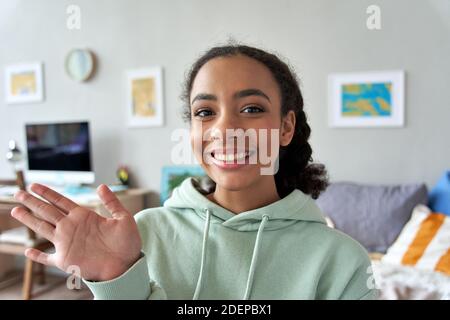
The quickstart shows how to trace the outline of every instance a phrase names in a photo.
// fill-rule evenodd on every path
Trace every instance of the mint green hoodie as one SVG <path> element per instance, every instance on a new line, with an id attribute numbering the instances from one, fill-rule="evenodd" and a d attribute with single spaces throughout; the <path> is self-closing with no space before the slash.
<path id="1" fill-rule="evenodd" d="M 198 190 L 196 181 L 189 177 L 174 191 L 172 197 L 165 202 L 163 207 L 143 210 L 135 216 L 143 243 L 141 258 L 127 271 L 116 279 L 103 282 L 85 282 L 93 293 L 96 299 L 310 299 L 374 299 L 377 291 L 370 289 L 370 261 L 364 248 L 348 236 L 327 226 L 322 214 L 312 198 L 299 190 L 295 190 L 283 199 L 264 207 L 237 214 L 231 212 L 210 201 Z"/>

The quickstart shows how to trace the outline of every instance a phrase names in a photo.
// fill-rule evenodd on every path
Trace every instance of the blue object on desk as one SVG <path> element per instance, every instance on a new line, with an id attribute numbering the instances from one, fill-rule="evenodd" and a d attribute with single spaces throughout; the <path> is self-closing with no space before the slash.
<path id="1" fill-rule="evenodd" d="M 68 195 L 75 195 L 86 194 L 95 193 L 95 191 L 93 188 L 85 186 L 66 186 L 64 189 L 64 193 Z"/>
<path id="2" fill-rule="evenodd" d="M 129 189 L 128 188 L 128 186 L 124 185 L 107 185 L 109 189 L 113 192 L 117 192 L 121 191 Z"/>
<path id="3" fill-rule="evenodd" d="M 71 196 L 83 195 L 92 194 L 96 194 L 96 188 L 91 187 L 87 186 L 65 186 L 64 189 L 63 193 L 66 195 Z M 121 191 L 129 189 L 128 188 L 128 186 L 124 185 L 107 185 L 108 188 L 113 192 L 117 192 Z"/>

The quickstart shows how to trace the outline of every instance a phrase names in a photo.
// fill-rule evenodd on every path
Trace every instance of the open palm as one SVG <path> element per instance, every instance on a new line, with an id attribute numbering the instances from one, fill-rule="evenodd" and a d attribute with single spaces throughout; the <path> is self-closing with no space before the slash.
<path id="1" fill-rule="evenodd" d="M 31 190 L 49 202 L 43 201 L 24 191 L 19 191 L 14 197 L 27 207 L 16 207 L 11 211 L 12 216 L 54 244 L 56 251 L 52 254 L 45 253 L 35 249 L 27 249 L 25 255 L 34 261 L 48 265 L 55 266 L 68 273 L 68 268 L 74 266 L 79 267 L 83 278 L 96 281 L 103 281 L 112 279 L 124 273 L 140 256 L 141 244 L 137 226 L 133 217 L 121 204 L 117 198 L 105 185 L 101 185 L 97 191 L 103 203 L 112 216 L 111 218 L 105 218 L 93 211 L 80 206 L 54 191 L 40 184 L 32 184 Z"/>

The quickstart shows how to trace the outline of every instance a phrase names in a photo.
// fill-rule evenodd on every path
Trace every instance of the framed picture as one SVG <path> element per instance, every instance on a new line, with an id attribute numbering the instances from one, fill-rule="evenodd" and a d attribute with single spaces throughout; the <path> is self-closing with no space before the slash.
<path id="1" fill-rule="evenodd" d="M 329 75 L 328 82 L 329 95 L 328 100 L 329 123 L 331 127 L 404 127 L 404 71 L 373 71 L 375 72 L 337 73 Z"/>
<path id="2" fill-rule="evenodd" d="M 161 206 L 171 195 L 173 190 L 183 182 L 187 177 L 201 178 L 207 176 L 201 166 L 165 166 L 162 168 L 161 187 L 160 200 Z"/>
<path id="3" fill-rule="evenodd" d="M 7 66 L 5 69 L 5 81 L 6 103 L 9 104 L 40 102 L 44 100 L 44 89 L 43 68 L 43 64 L 39 62 L 35 63 L 27 63 Z"/>
<path id="4" fill-rule="evenodd" d="M 127 103 L 128 125 L 130 127 L 143 127 L 162 126 L 164 121 L 163 81 L 163 72 L 161 67 L 154 67 L 135 70 L 129 70 L 127 73 Z"/>

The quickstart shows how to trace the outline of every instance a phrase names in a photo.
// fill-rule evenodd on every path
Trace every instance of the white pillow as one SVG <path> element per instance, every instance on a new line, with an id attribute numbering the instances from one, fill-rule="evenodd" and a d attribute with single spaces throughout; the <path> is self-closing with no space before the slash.
<path id="1" fill-rule="evenodd" d="M 427 207 L 423 205 L 417 205 L 414 209 L 411 218 L 405 225 L 397 239 L 382 258 L 382 262 L 399 265 L 413 266 L 420 269 L 438 271 L 450 275 L 450 217 L 440 213 L 434 213 Z"/>

